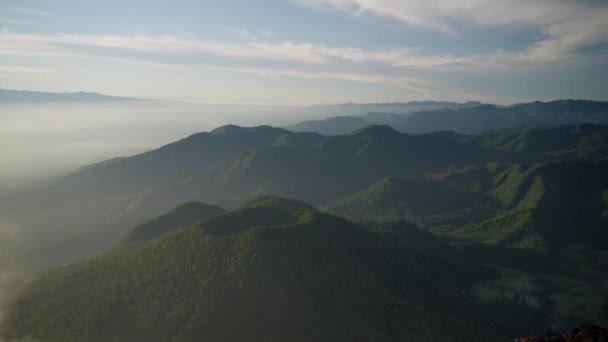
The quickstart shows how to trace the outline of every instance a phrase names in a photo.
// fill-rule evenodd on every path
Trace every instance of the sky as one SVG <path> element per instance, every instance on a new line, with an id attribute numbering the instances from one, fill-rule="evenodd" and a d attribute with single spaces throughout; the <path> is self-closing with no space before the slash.
<path id="1" fill-rule="evenodd" d="M 383 102 L 420 100 L 479 101 L 503 104 L 565 98 L 608 100 L 608 1 L 598 0 L 240 0 L 205 1 L 75 0 L 35 1 L 31 0 L 0 0 L 0 88 L 58 92 L 91 91 L 114 95 L 228 104 L 299 105 L 351 102 Z"/>

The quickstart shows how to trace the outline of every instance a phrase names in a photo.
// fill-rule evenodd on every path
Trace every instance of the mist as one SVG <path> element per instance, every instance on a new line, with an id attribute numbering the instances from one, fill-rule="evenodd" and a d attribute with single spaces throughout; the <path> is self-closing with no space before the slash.
<path id="1" fill-rule="evenodd" d="M 38 178 L 57 175 L 83 165 L 111 158 L 136 154 L 177 140 L 197 132 L 208 131 L 225 124 L 253 125 L 268 124 L 278 125 L 292 123 L 312 111 L 305 108 L 220 105 L 210 105 L 163 101 L 122 101 L 118 102 L 9 104 L 0 104 L 0 157 L 3 161 L 3 166 L 0 170 L 0 190 L 11 185 L 25 183 Z"/>

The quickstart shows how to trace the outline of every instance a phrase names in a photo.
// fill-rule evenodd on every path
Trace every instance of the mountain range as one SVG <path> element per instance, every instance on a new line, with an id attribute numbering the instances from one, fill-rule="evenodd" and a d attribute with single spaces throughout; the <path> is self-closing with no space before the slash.
<path id="1" fill-rule="evenodd" d="M 498 340 L 541 334 L 549 328 L 565 330 L 584 323 L 607 325 L 608 207 L 608 127 L 594 124 L 559 125 L 464 134 L 446 130 L 420 134 L 401 133 L 388 124 L 367 126 L 347 134 L 328 136 L 267 126 L 245 127 L 230 125 L 193 135 L 143 154 L 106 160 L 30 187 L 5 190 L 0 196 L 0 218 L 19 224 L 14 235 L 1 235 L 2 268 L 51 269 L 22 284 L 22 296 L 8 309 L 2 335 L 9 340 L 28 336 L 54 341 L 136 340 L 308 341 L 395 341 Z"/>
<path id="2" fill-rule="evenodd" d="M 112 102 L 121 101 L 134 101 L 138 99 L 127 97 L 122 97 L 112 96 L 89 92 L 68 92 L 62 93 L 16 90 L 0 89 L 0 103 L 4 104 L 15 103 L 38 103 L 61 102 L 103 102 L 108 101 Z"/>
<path id="3" fill-rule="evenodd" d="M 373 124 L 388 124 L 400 132 L 411 133 L 424 133 L 449 130 L 465 134 L 477 134 L 490 131 L 560 125 L 589 123 L 594 124 L 603 124 L 608 123 L 608 102 L 577 100 L 557 100 L 559 101 L 525 103 L 508 106 L 499 106 L 472 102 L 459 105 L 455 104 L 443 103 L 443 107 L 439 106 L 418 111 L 384 114 L 371 112 L 362 116 L 337 116 L 322 120 L 301 122 L 285 128 L 299 132 L 315 132 L 327 135 L 336 135 L 345 134 L 357 129 Z"/>
<path id="4" fill-rule="evenodd" d="M 501 171 L 508 175 L 507 169 L 534 168 L 539 163 L 557 162 L 570 158 L 587 164 L 589 169 L 602 169 L 598 162 L 604 158 L 608 131 L 602 126 L 581 125 L 536 129 L 510 133 L 507 138 L 504 133 L 463 136 L 452 133 L 435 133 L 416 135 L 400 133 L 388 126 L 370 126 L 347 135 L 326 137 L 315 133 L 296 133 L 268 126 L 248 128 L 225 126 L 208 133 L 200 133 L 151 151 L 130 157 L 116 158 L 92 165 L 39 186 L 1 194 L 4 205 L 0 210 L 3 217 L 21 223 L 20 242 L 34 247 L 44 261 L 66 262 L 76 256 L 95 253 L 112 245 L 125 233 L 125 228 L 168 211 L 174 205 L 196 199 L 232 209 L 254 196 L 270 194 L 301 199 L 317 205 L 329 205 L 366 188 L 386 177 L 441 177 L 441 173 L 451 174 L 457 187 L 475 187 L 475 196 L 492 193 L 501 179 Z M 505 213 L 508 208 L 499 201 L 490 211 L 474 219 L 488 219 L 499 213 Z M 12 240 L 4 244 L 20 250 L 19 244 Z M 546 135 L 552 137 L 538 142 L 533 136 Z M 468 178 L 485 184 L 467 184 Z M 513 141 L 519 141 L 519 147 L 514 148 Z M 465 210 L 469 204 L 463 203 Z"/>

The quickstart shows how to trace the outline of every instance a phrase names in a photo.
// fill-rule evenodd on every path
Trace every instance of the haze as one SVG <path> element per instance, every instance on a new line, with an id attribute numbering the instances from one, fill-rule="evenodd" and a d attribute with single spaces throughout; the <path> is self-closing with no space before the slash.
<path id="1" fill-rule="evenodd" d="M 225 124 L 258 125 L 270 122 L 276 125 L 293 123 L 304 118 L 316 118 L 323 114 L 320 109 L 278 106 L 210 105 L 169 101 L 117 101 L 119 102 L 59 103 L 0 104 L 0 158 L 4 161 L 0 174 L 0 185 L 21 184 L 69 171 L 83 165 L 120 156 L 128 156 L 175 141 L 197 132 L 208 131 Z M 352 111 L 348 113 L 363 114 Z"/>

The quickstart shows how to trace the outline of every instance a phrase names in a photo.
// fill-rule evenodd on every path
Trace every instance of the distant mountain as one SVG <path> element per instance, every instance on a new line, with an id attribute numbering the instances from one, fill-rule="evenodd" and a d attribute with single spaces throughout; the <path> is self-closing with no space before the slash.
<path id="1" fill-rule="evenodd" d="M 427 101 L 427 102 L 388 103 L 372 104 L 346 104 L 330 106 L 318 106 L 313 108 L 318 110 L 321 109 L 328 113 L 335 115 L 341 115 L 319 120 L 311 120 L 292 125 L 286 127 L 286 129 L 296 132 L 314 132 L 326 135 L 334 135 L 347 134 L 373 124 L 386 125 L 384 124 L 397 125 L 407 117 L 409 113 L 428 110 L 469 108 L 481 105 L 481 103 L 475 102 L 460 103 Z"/>
<path id="2" fill-rule="evenodd" d="M 95 93 L 85 92 L 63 93 L 41 92 L 18 90 L 12 90 L 0 89 L 0 103 L 34 103 L 57 102 L 94 102 L 117 101 L 135 101 L 135 98 L 109 96 Z"/>
<path id="3" fill-rule="evenodd" d="M 481 105 L 481 103 L 472 101 L 464 103 L 449 102 L 441 101 L 414 101 L 412 102 L 375 103 L 348 103 L 333 105 L 324 105 L 312 107 L 317 111 L 322 111 L 332 116 L 361 116 L 371 112 L 380 113 L 404 114 L 421 111 L 442 109 L 449 108 L 467 108 Z"/>
<path id="4" fill-rule="evenodd" d="M 501 130 L 528 127 L 586 123 L 602 123 L 608 121 L 608 102 L 577 100 L 560 100 L 551 102 L 535 102 L 506 107 L 499 107 L 491 105 L 487 105 L 470 108 L 454 110 L 450 109 L 420 112 L 409 115 L 406 119 L 394 126 L 399 131 L 411 133 L 420 133 L 449 130 L 467 134 L 472 134 L 496 130 Z"/>
<path id="5" fill-rule="evenodd" d="M 411 230 L 371 231 L 334 216 L 326 215 L 301 202 L 269 197 L 264 197 L 228 213 L 179 229 L 172 229 L 152 240 L 118 246 L 96 258 L 59 268 L 38 278 L 6 314 L 3 335 L 8 340 L 25 336 L 51 341 L 258 341 L 278 342 L 291 341 L 506 341 L 482 326 L 493 326 L 485 308 L 466 291 L 472 281 L 489 276 L 482 265 L 466 260 L 457 250 L 434 239 Z"/>
<path id="6" fill-rule="evenodd" d="M 343 116 L 339 117 L 334 117 L 322 120 L 314 120 L 302 122 L 291 126 L 285 127 L 289 130 L 296 132 L 313 132 L 325 135 L 336 135 L 347 134 L 372 124 L 370 121 L 358 117 Z"/>
<path id="7" fill-rule="evenodd" d="M 316 132 L 331 135 L 346 134 L 352 129 L 357 129 L 368 124 L 388 124 L 400 132 L 417 134 L 441 131 L 452 131 L 463 134 L 476 134 L 504 130 L 589 123 L 590 124 L 604 124 L 608 122 L 608 102 L 577 100 L 560 100 L 551 102 L 537 102 L 507 106 L 484 105 L 477 103 L 469 103 L 453 107 L 448 106 L 441 108 L 424 109 L 420 111 L 397 114 L 389 112 L 370 112 L 365 115 L 354 117 L 335 117 L 324 120 L 306 122 L 286 127 L 290 130 Z"/>

